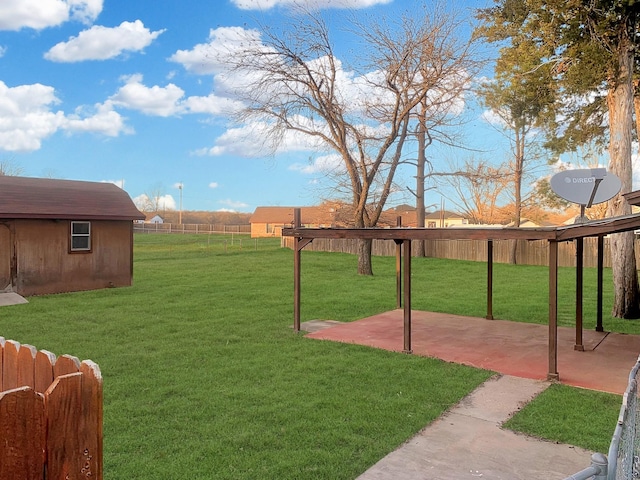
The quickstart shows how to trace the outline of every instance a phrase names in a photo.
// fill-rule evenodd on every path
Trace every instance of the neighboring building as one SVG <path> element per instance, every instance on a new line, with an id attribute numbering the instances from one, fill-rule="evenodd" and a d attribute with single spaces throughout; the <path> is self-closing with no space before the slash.
<path id="1" fill-rule="evenodd" d="M 424 226 L 427 228 L 449 227 L 456 226 L 464 226 L 468 224 L 468 219 L 457 213 L 445 210 L 440 210 L 432 212 L 426 212 L 425 217 Z M 397 222 L 397 216 L 401 217 L 401 226 L 414 228 L 418 226 L 416 208 L 407 204 L 403 204 L 384 212 L 384 221 L 391 226 L 395 226 Z"/>
<path id="2" fill-rule="evenodd" d="M 468 219 L 457 213 L 445 210 L 439 210 L 437 211 L 431 212 L 425 215 L 425 227 L 430 228 L 437 228 L 467 225 L 468 223 Z"/>
<path id="3" fill-rule="evenodd" d="M 294 207 L 276 207 L 262 206 L 257 207 L 250 219 L 252 238 L 261 237 L 280 237 L 282 232 L 282 227 L 293 225 L 293 217 Z M 311 228 L 314 227 L 328 227 L 335 226 L 335 210 L 331 207 L 322 206 L 318 207 L 301 207 L 301 222 L 303 226 Z"/>
<path id="4" fill-rule="evenodd" d="M 527 218 L 522 218 L 520 221 L 519 227 L 524 228 L 528 228 L 549 227 L 556 226 L 554 223 L 546 221 L 536 222 Z M 511 222 L 505 226 L 508 227 L 514 227 L 516 222 Z M 574 224 L 573 218 L 569 224 Z"/>
<path id="5" fill-rule="evenodd" d="M 319 206 L 309 207 L 301 207 L 301 220 L 302 226 L 310 228 L 320 228 L 353 227 L 353 207 L 347 204 L 326 202 Z M 281 236 L 282 228 L 293 224 L 293 212 L 295 207 L 263 207 L 257 207 L 250 219 L 252 238 L 259 237 Z M 396 227 L 399 216 L 403 227 L 417 227 L 415 208 L 406 205 L 402 205 L 382 212 L 376 226 L 380 228 Z M 468 220 L 460 215 L 449 211 L 436 211 L 425 216 L 425 226 L 429 228 L 458 226 L 468 224 Z"/>
<path id="6" fill-rule="evenodd" d="M 162 224 L 164 223 L 164 219 L 158 214 L 147 214 L 148 218 L 146 219 L 144 223 L 155 224 Z"/>
<path id="7" fill-rule="evenodd" d="M 115 184 L 6 176 L 0 176 L 0 291 L 12 291 L 25 296 L 131 285 L 133 274 L 133 220 L 144 220 L 144 215 L 138 211 L 128 194 Z"/>

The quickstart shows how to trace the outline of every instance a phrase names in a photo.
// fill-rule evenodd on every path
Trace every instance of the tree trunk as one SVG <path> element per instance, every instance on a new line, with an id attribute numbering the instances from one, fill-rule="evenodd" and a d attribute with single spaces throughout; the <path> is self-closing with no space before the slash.
<path id="1" fill-rule="evenodd" d="M 622 185 L 620 193 L 608 203 L 607 216 L 616 216 L 630 214 L 632 209 L 621 194 L 630 192 L 632 188 L 631 140 L 633 125 L 633 115 L 632 110 L 634 105 L 632 80 L 633 56 L 629 45 L 622 42 L 618 53 L 619 69 L 615 85 L 610 89 L 607 97 L 610 121 L 609 170 L 620 178 Z M 615 295 L 612 316 L 622 318 L 640 318 L 638 282 L 634 249 L 634 232 L 625 232 L 611 236 L 611 248 L 614 291 Z"/>
<path id="2" fill-rule="evenodd" d="M 515 128 L 515 155 L 514 178 L 514 227 L 520 228 L 522 211 L 522 181 L 524 165 L 525 133 Z M 518 241 L 514 239 L 511 246 L 510 259 L 511 264 L 517 264 L 517 255 Z"/>
<path id="3" fill-rule="evenodd" d="M 426 142 L 426 131 L 425 122 L 426 108 L 423 101 L 422 109 L 420 113 L 417 139 L 418 143 L 417 171 L 416 176 L 416 226 L 419 228 L 425 228 L 425 190 L 424 186 L 425 180 L 425 168 L 426 160 L 425 156 Z M 426 257 L 426 249 L 424 240 L 417 240 L 417 250 L 415 255 L 418 257 Z"/>
<path id="4" fill-rule="evenodd" d="M 358 246 L 358 274 L 363 275 L 373 275 L 372 264 L 371 260 L 372 252 L 372 239 L 359 239 L 357 244 Z"/>

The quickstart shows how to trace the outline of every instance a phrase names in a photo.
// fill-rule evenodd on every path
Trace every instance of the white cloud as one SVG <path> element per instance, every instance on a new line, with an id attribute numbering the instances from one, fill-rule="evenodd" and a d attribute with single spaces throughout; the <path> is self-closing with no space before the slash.
<path id="1" fill-rule="evenodd" d="M 480 116 L 482 120 L 490 125 L 501 128 L 505 128 L 506 124 L 505 120 L 493 110 L 489 109 L 484 110 Z"/>
<path id="2" fill-rule="evenodd" d="M 185 186 L 184 185 L 182 182 L 178 182 L 173 185 L 173 188 L 177 189 L 181 189 Z"/>
<path id="3" fill-rule="evenodd" d="M 139 20 L 132 22 L 123 22 L 117 27 L 110 28 L 102 26 L 94 26 L 87 30 L 82 31 L 77 37 L 72 37 L 66 42 L 58 43 L 45 53 L 44 57 L 49 60 L 57 62 L 76 62 L 90 60 L 104 60 L 116 57 L 125 52 L 141 51 L 166 30 L 151 31 Z"/>
<path id="4" fill-rule="evenodd" d="M 241 27 L 222 27 L 215 29 L 211 29 L 209 34 L 208 43 L 198 44 L 190 50 L 179 50 L 170 57 L 169 61 L 181 64 L 187 71 L 201 75 L 210 74 L 216 74 L 225 71 L 225 58 L 233 57 L 236 52 L 259 45 L 260 41 L 260 33 L 256 30 L 247 30 Z"/>
<path id="5" fill-rule="evenodd" d="M 208 186 L 210 187 L 208 188 L 214 189 L 218 188 L 219 184 L 216 182 L 210 182 Z"/>
<path id="6" fill-rule="evenodd" d="M 269 140 L 269 124 L 262 122 L 255 122 L 236 128 L 231 128 L 216 139 L 215 146 L 208 149 L 199 150 L 194 154 L 201 155 L 217 156 L 225 154 L 247 157 L 262 157 L 271 153 L 277 154 L 287 152 L 316 150 L 321 147 L 317 139 L 295 131 L 288 130 L 279 141 L 276 151 L 272 151 L 272 146 Z"/>
<path id="7" fill-rule="evenodd" d="M 60 25 L 69 20 L 76 20 L 85 23 L 90 23 L 96 19 L 103 9 L 103 0 L 1 0 L 0 5 L 0 30 L 8 30 L 15 31 L 25 28 L 31 28 L 37 30 Z"/>
<path id="8" fill-rule="evenodd" d="M 110 97 L 110 101 L 115 105 L 142 112 L 148 115 L 166 117 L 184 112 L 184 107 L 179 103 L 185 93 L 182 89 L 171 83 L 164 87 L 157 86 L 149 87 L 142 84 L 142 75 L 133 75 L 125 78 L 126 84 L 118 90 L 116 94 Z"/>
<path id="9" fill-rule="evenodd" d="M 173 196 L 167 194 L 159 198 L 159 200 L 158 204 L 160 209 L 163 210 L 175 210 L 176 208 L 176 202 Z"/>
<path id="10" fill-rule="evenodd" d="M 96 104 L 90 115 L 87 112 L 85 108 L 79 107 L 74 114 L 68 116 L 62 127 L 69 132 L 84 132 L 99 133 L 111 137 L 115 137 L 122 133 L 130 134 L 134 131 L 126 125 L 123 117 L 117 112 L 113 110 L 113 105 L 108 100 L 105 104 Z"/>
<path id="11" fill-rule="evenodd" d="M 232 209 L 234 209 L 231 211 L 237 211 L 237 209 L 247 208 L 249 206 L 248 204 L 243 202 L 226 199 L 227 200 L 222 200 L 217 203 L 219 203 L 227 206 Z"/>
<path id="12" fill-rule="evenodd" d="M 206 114 L 216 116 L 227 116 L 239 110 L 243 106 L 240 102 L 211 94 L 205 97 L 195 96 L 184 98 L 184 90 L 172 83 L 162 87 L 157 85 L 150 87 L 144 85 L 142 74 L 123 77 L 125 85 L 119 89 L 117 93 L 110 97 L 109 101 L 117 106 L 139 111 L 149 115 L 166 117 L 174 115 L 187 114 Z"/>
<path id="13" fill-rule="evenodd" d="M 157 198 L 157 202 L 158 210 L 176 210 L 176 202 L 174 198 L 170 195 L 164 195 Z M 134 203 L 138 209 L 143 210 L 147 208 L 151 204 L 153 204 L 147 195 L 143 193 L 143 194 L 137 196 L 132 199 Z"/>
<path id="14" fill-rule="evenodd" d="M 42 140 L 48 137 L 57 131 L 65 121 L 64 115 L 62 111 L 54 112 L 50 108 L 59 102 L 55 95 L 53 87 L 47 86 L 41 84 L 25 85 L 10 88 L 4 82 L 0 81 L 0 149 L 7 151 L 33 151 L 40 148 Z"/>
<path id="15" fill-rule="evenodd" d="M 244 10 L 267 10 L 277 6 L 290 7 L 304 7 L 313 9 L 332 8 L 357 9 L 370 7 L 376 5 L 389 3 L 393 0 L 232 0 L 232 3 L 237 7 Z"/>
<path id="16" fill-rule="evenodd" d="M 111 183 L 117 186 L 122 189 L 124 189 L 124 185 L 125 183 L 124 179 L 120 179 L 122 180 L 102 180 L 101 183 Z"/>
<path id="17" fill-rule="evenodd" d="M 640 189 L 640 156 L 636 153 L 632 153 L 632 190 L 636 190 Z M 635 141 L 633 151 L 636 152 L 638 151 L 638 145 Z"/>
<path id="18" fill-rule="evenodd" d="M 96 105 L 90 112 L 79 109 L 73 114 L 67 115 L 62 111 L 54 111 L 55 106 L 59 103 L 53 87 L 40 84 L 25 85 L 9 87 L 0 80 L 0 150 L 22 152 L 34 151 L 40 149 L 42 141 L 60 130 L 70 133 L 81 132 L 90 132 L 102 134 L 109 136 L 116 136 L 123 132 L 129 133 L 123 119 L 108 103 Z"/>
<path id="19" fill-rule="evenodd" d="M 328 155 L 320 156 L 311 160 L 309 164 L 305 164 L 295 163 L 290 166 L 288 170 L 297 171 L 304 174 L 326 174 L 340 170 L 344 170 L 344 164 L 340 156 L 336 154 L 330 154 Z"/>
<path id="20" fill-rule="evenodd" d="M 8 48 L 0 45 L 0 58 L 4 56 L 6 53 L 7 49 Z"/>
<path id="21" fill-rule="evenodd" d="M 227 98 L 217 96 L 212 94 L 205 97 L 197 96 L 188 97 L 184 103 L 184 105 L 190 113 L 199 113 L 213 115 L 223 115 L 227 116 L 239 111 L 243 106 L 242 102 Z"/>

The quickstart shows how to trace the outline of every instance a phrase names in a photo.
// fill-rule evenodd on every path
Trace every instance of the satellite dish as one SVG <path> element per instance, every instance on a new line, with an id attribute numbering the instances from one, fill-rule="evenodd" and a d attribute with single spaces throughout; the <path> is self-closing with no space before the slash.
<path id="1" fill-rule="evenodd" d="M 594 204 L 603 203 L 617 195 L 621 188 L 621 181 L 615 174 L 607 173 L 606 168 L 594 168 L 590 169 L 580 169 L 563 171 L 556 174 L 551 178 L 550 183 L 552 190 L 558 195 L 564 199 L 588 208 Z"/>

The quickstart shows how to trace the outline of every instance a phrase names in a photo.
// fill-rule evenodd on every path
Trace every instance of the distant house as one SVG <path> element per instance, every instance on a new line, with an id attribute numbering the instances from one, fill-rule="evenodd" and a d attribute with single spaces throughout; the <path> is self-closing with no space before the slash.
<path id="1" fill-rule="evenodd" d="M 295 207 L 265 206 L 261 206 L 256 208 L 249 221 L 251 225 L 251 238 L 264 237 L 280 237 L 282 233 L 282 227 L 293 225 L 293 212 Z M 316 206 L 312 207 L 301 207 L 301 222 L 303 226 L 310 227 L 326 227 L 335 226 L 335 212 L 332 207 L 324 206 Z"/>
<path id="2" fill-rule="evenodd" d="M 4 176 L 0 176 L 0 291 L 12 291 L 26 296 L 131 285 L 133 273 L 133 220 L 144 220 L 144 215 L 139 212 L 126 192 L 112 183 L 103 183 Z"/>
<path id="3" fill-rule="evenodd" d="M 446 210 L 439 210 L 437 211 L 431 212 L 425 215 L 425 227 L 430 228 L 442 228 L 467 225 L 469 220 L 462 215 L 457 213 Z"/>
<path id="4" fill-rule="evenodd" d="M 144 223 L 155 224 L 162 224 L 164 223 L 164 219 L 158 214 L 148 214 L 147 217 L 149 218 L 145 219 Z"/>
<path id="5" fill-rule="evenodd" d="M 468 219 L 457 213 L 445 210 L 439 210 L 434 212 L 427 212 L 425 215 L 424 227 L 428 228 L 432 228 L 468 225 Z M 416 207 L 404 204 L 384 212 L 384 220 L 382 217 L 380 223 L 386 223 L 391 224 L 390 218 L 393 217 L 393 227 L 397 222 L 397 217 L 400 217 L 402 226 L 415 228 L 418 224 Z"/>
<path id="6" fill-rule="evenodd" d="M 555 226 L 555 224 L 551 222 L 545 221 L 536 222 L 527 218 L 522 218 L 519 223 L 519 227 L 524 228 L 529 228 L 548 227 Z M 506 225 L 508 227 L 514 227 L 516 222 L 511 222 Z M 569 223 L 572 224 L 575 222 L 573 217 Z"/>

